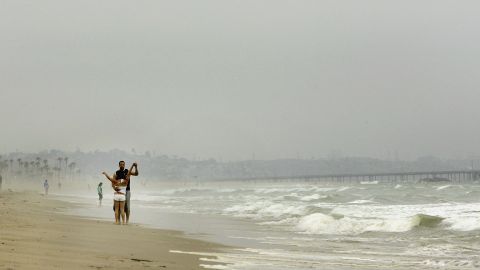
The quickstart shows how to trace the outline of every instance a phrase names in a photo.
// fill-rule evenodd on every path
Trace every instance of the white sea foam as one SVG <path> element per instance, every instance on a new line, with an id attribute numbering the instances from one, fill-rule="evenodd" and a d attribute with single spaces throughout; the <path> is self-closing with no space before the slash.
<path id="1" fill-rule="evenodd" d="M 200 264 L 199 266 L 206 269 L 229 269 L 229 267 L 225 265 L 214 265 L 204 264 Z"/>
<path id="2" fill-rule="evenodd" d="M 315 213 L 307 216 L 301 219 L 298 224 L 297 227 L 300 231 L 311 234 L 341 234 L 354 235 L 370 231 L 395 232 L 402 232 L 410 230 L 413 226 L 411 220 L 394 220 L 372 219 L 358 219 L 346 217 L 338 219 L 338 220 L 331 216 L 319 213 Z"/>
<path id="3" fill-rule="evenodd" d="M 300 219 L 296 227 L 299 231 L 310 234 L 328 234 L 351 235 L 355 235 L 367 232 L 406 232 L 420 225 L 429 226 L 433 226 L 438 223 L 443 219 L 438 217 L 423 215 L 416 215 L 411 217 L 394 219 L 383 219 L 379 218 L 363 219 L 347 217 L 344 217 L 337 219 L 330 215 L 319 213 L 315 213 L 306 216 Z"/>
<path id="4" fill-rule="evenodd" d="M 437 186 L 436 190 L 442 190 L 448 188 L 452 187 L 450 186 L 452 185 L 446 185 L 438 187 Z"/>
<path id="5" fill-rule="evenodd" d="M 361 181 L 360 184 L 367 185 L 375 185 L 379 183 L 379 181 Z"/>
<path id="6" fill-rule="evenodd" d="M 259 189 L 257 189 L 256 188 L 255 193 L 265 194 L 269 194 L 272 193 L 285 191 L 285 189 L 269 188 L 263 188 Z"/>
<path id="7" fill-rule="evenodd" d="M 312 195 L 305 196 L 300 198 L 301 201 L 308 201 L 317 200 L 323 198 L 327 198 L 327 196 L 325 195 L 314 194 Z"/>
<path id="8" fill-rule="evenodd" d="M 349 202 L 349 204 L 361 204 L 374 203 L 374 201 L 373 200 L 369 200 L 359 199 L 361 200 L 357 200 Z"/>
<path id="9" fill-rule="evenodd" d="M 436 269 L 463 269 L 461 270 L 468 269 L 478 269 L 479 264 L 474 261 L 466 260 L 444 259 L 440 259 L 432 260 L 434 259 L 423 260 L 422 265 L 430 267 Z"/>
<path id="10" fill-rule="evenodd" d="M 276 203 L 269 201 L 259 201 L 255 202 L 251 202 L 244 204 L 236 205 L 227 208 L 223 210 L 224 214 L 232 215 L 238 217 L 245 217 L 258 219 L 267 218 L 276 218 L 294 216 L 304 215 L 307 210 L 307 206 L 300 206 L 288 205 L 280 203 Z"/>
<path id="11" fill-rule="evenodd" d="M 459 216 L 455 217 L 452 217 L 448 218 L 443 222 L 447 224 L 448 224 L 450 229 L 457 231 L 468 231 L 479 230 L 480 228 L 480 216 Z"/>
<path id="12" fill-rule="evenodd" d="M 351 187 L 345 186 L 346 187 L 342 187 L 337 190 L 339 192 L 345 191 L 351 189 Z"/>
<path id="13" fill-rule="evenodd" d="M 299 198 L 299 197 L 298 193 L 294 192 L 295 193 L 290 193 L 286 195 L 277 196 L 275 199 L 278 200 L 287 199 L 291 198 L 295 199 Z"/>
<path id="14" fill-rule="evenodd" d="M 283 204 L 274 204 L 258 211 L 258 214 L 262 217 L 273 217 L 277 218 L 283 216 L 301 215 L 305 214 L 306 207 L 304 206 L 287 206 Z"/>
<path id="15" fill-rule="evenodd" d="M 288 218 L 276 221 L 269 221 L 257 223 L 260 225 L 294 225 L 298 222 L 299 218 L 297 218 L 291 217 L 293 218 Z"/>

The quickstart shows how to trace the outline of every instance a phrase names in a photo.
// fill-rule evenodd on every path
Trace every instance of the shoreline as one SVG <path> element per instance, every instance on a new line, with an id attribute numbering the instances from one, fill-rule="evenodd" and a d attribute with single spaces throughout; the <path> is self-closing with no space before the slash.
<path id="1" fill-rule="evenodd" d="M 199 265 L 223 265 L 215 261 L 215 255 L 195 255 L 195 253 L 203 254 L 220 253 L 227 247 L 219 244 L 191 238 L 179 231 L 148 228 L 138 225 L 115 225 L 111 222 L 84 218 L 59 213 L 59 211 L 74 207 L 75 204 L 56 200 L 34 192 L 20 192 L 2 191 L 0 197 L 0 269 L 149 269 L 153 268 L 170 269 L 204 269 Z M 200 258 L 209 258 L 210 263 Z"/>

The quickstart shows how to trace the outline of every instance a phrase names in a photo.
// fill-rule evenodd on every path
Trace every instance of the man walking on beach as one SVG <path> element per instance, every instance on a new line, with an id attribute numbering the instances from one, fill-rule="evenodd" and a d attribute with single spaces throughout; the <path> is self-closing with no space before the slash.
<path id="1" fill-rule="evenodd" d="M 0 192 L 2 189 L 2 177 L 0 174 Z"/>
<path id="2" fill-rule="evenodd" d="M 45 179 L 44 186 L 45 191 L 45 195 L 48 195 L 48 191 L 49 187 L 48 181 L 49 180 Z"/>
<path id="3" fill-rule="evenodd" d="M 131 194 L 130 191 L 130 185 L 131 181 L 128 181 L 127 187 L 126 190 L 125 208 L 126 218 L 126 223 L 128 224 L 131 211 L 130 198 Z M 119 165 L 119 170 L 117 170 L 114 176 L 116 180 L 120 179 L 124 179 L 126 178 L 128 173 L 128 169 L 125 169 L 125 162 L 120 160 Z M 138 170 L 137 163 L 133 163 L 133 164 L 135 171 L 130 173 L 131 176 L 138 176 Z"/>

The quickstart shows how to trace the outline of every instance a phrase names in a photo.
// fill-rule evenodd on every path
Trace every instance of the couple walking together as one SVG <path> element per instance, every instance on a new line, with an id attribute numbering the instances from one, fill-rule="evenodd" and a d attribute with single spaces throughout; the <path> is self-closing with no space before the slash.
<path id="1" fill-rule="evenodd" d="M 115 222 L 116 224 L 120 224 L 120 218 L 123 224 L 128 224 L 131 210 L 130 203 L 130 176 L 138 176 L 138 172 L 137 163 L 133 163 L 129 169 L 125 169 L 125 162 L 120 160 L 119 165 L 119 170 L 117 170 L 113 176 L 109 176 L 105 171 L 103 174 L 111 183 L 114 190 L 114 200 Z"/>

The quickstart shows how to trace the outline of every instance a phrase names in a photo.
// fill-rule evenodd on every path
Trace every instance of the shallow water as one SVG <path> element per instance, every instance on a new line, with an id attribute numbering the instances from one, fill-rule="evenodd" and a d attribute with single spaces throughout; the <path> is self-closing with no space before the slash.
<path id="1" fill-rule="evenodd" d="M 435 184 L 391 183 L 385 184 L 379 183 L 348 184 L 291 182 L 275 183 L 260 182 L 254 183 L 208 183 L 171 187 L 161 186 L 143 190 L 132 188 L 132 221 L 155 227 L 182 230 L 195 236 L 239 247 L 230 253 L 218 255 L 220 260 L 228 263 L 227 269 L 373 269 L 475 269 L 480 267 L 480 184 Z M 95 207 L 95 194 L 69 195 L 64 193 L 62 199 L 86 203 L 84 210 L 76 210 L 76 214 L 99 218 L 112 219 L 111 198 L 106 194 L 103 207 Z"/>

